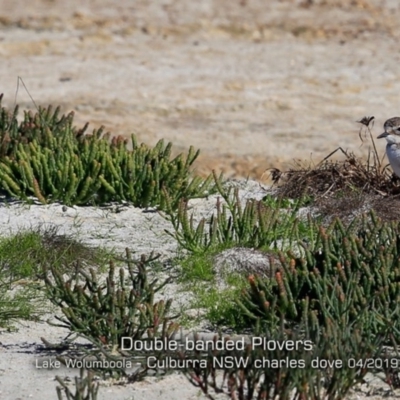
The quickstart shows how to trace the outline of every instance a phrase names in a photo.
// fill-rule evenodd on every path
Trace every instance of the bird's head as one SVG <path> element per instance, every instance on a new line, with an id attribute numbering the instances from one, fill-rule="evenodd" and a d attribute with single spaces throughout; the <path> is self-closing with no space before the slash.
<path id="1" fill-rule="evenodd" d="M 395 144 L 400 143 L 400 117 L 395 117 L 388 119 L 384 124 L 384 132 L 377 137 L 378 139 L 381 138 L 386 138 L 387 142 L 390 144 L 397 143 Z"/>

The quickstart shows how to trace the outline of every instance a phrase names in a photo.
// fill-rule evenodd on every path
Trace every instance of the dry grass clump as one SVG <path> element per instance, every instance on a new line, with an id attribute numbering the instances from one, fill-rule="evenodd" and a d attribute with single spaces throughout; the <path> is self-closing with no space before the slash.
<path id="1" fill-rule="evenodd" d="M 320 210 L 323 215 L 345 217 L 372 209 L 380 216 L 387 220 L 400 219 L 400 207 L 393 207 L 393 203 L 400 194 L 399 179 L 393 175 L 389 166 L 383 163 L 383 159 L 379 158 L 375 143 L 370 127 L 374 117 L 364 117 L 359 123 L 363 124 L 358 135 L 363 143 L 368 136 L 371 143 L 368 154 L 367 160 L 357 156 L 353 153 L 345 151 L 340 147 L 332 152 L 316 165 L 297 162 L 289 171 L 271 170 L 272 181 L 277 185 L 277 193 L 279 197 L 300 199 L 306 196 L 314 198 L 314 205 Z M 339 161 L 331 159 L 336 152 L 341 152 L 345 159 Z M 397 203 L 400 205 L 400 198 Z"/>

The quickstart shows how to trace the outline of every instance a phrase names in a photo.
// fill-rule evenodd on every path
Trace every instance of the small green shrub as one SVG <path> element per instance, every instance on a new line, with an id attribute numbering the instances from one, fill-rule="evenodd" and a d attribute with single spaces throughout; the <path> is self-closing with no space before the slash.
<path id="1" fill-rule="evenodd" d="M 103 129 L 96 130 L 90 135 L 85 134 L 88 124 L 78 130 L 73 123 L 74 113 L 59 116 L 59 107 L 54 112 L 50 106 L 46 109 L 40 107 L 36 114 L 25 112 L 23 121 L 18 124 L 18 106 L 11 115 L 4 107 L 0 111 L 0 188 L 11 196 L 27 200 L 29 196 L 34 196 L 43 203 L 59 201 L 69 205 L 105 204 L 114 201 L 118 202 L 127 201 L 138 207 L 156 206 L 163 209 L 168 195 L 169 206 L 175 208 L 181 198 L 205 197 L 212 188 L 212 178 L 191 177 L 190 168 L 200 152 L 191 147 L 186 156 L 180 155 L 171 160 L 171 143 L 164 145 L 163 139 L 153 148 L 137 143 L 136 137 L 132 135 L 132 150 L 128 149 L 126 140 L 119 136 L 114 138 L 109 142 L 110 134 L 103 135 Z"/>
<path id="2" fill-rule="evenodd" d="M 296 257 L 293 253 L 289 258 L 281 254 L 274 279 L 261 279 L 256 276 L 249 276 L 250 287 L 238 302 L 244 312 L 254 323 L 260 320 L 268 326 L 274 326 L 282 316 L 285 320 L 288 326 L 298 323 L 310 309 L 324 326 L 334 320 L 343 328 L 359 318 L 360 313 L 366 311 L 375 317 L 370 319 L 368 328 L 370 332 L 377 335 L 384 329 L 390 328 L 396 340 L 400 342 L 400 243 L 399 238 L 400 222 L 384 223 L 372 212 L 360 218 L 356 218 L 351 225 L 345 227 L 338 218 L 327 228 L 320 227 L 315 241 L 304 245 L 304 257 Z"/>
<path id="3" fill-rule="evenodd" d="M 219 249 L 233 247 L 249 247 L 259 249 L 277 249 L 280 240 L 285 248 L 289 248 L 301 239 L 307 239 L 312 240 L 316 233 L 314 220 L 310 217 L 306 220 L 298 218 L 298 211 L 302 203 L 298 201 L 294 203 L 292 209 L 284 210 L 279 209 L 280 201 L 272 202 L 271 198 L 269 201 L 250 199 L 243 204 L 240 198 L 238 189 L 231 189 L 225 190 L 222 186 L 219 178 L 214 174 L 215 183 L 224 203 L 218 197 L 216 207 L 216 212 L 208 219 L 202 218 L 196 225 L 193 214 L 189 215 L 187 201 L 182 199 L 179 204 L 177 213 L 171 208 L 166 207 L 166 218 L 171 221 L 174 230 L 165 232 L 175 238 L 182 247 L 194 253 L 203 254 L 207 252 L 214 252 Z"/>
<path id="4" fill-rule="evenodd" d="M 373 362 L 369 368 L 361 360 L 385 359 L 387 364 L 390 365 L 390 358 L 382 358 L 384 337 L 378 337 L 365 330 L 367 323 L 359 321 L 344 328 L 334 321 L 324 327 L 315 322 L 312 330 L 306 322 L 314 317 L 309 314 L 302 323 L 292 330 L 285 328 L 283 319 L 273 328 L 260 332 L 255 336 L 239 339 L 236 345 L 226 345 L 231 338 L 215 337 L 214 342 L 224 340 L 226 344 L 214 349 L 212 344 L 207 344 L 207 350 L 203 350 L 202 340 L 197 337 L 195 351 L 182 352 L 181 359 L 197 360 L 188 364 L 183 372 L 190 382 L 210 398 L 218 394 L 224 394 L 226 398 L 242 400 L 263 399 L 344 399 L 352 387 L 361 382 L 368 372 L 375 373 L 382 371 L 380 367 L 374 367 Z M 363 318 L 369 318 L 364 312 Z"/>
<path id="5" fill-rule="evenodd" d="M 125 261 L 127 269 L 120 268 L 116 275 L 115 263 L 111 262 L 106 280 L 98 276 L 92 267 L 88 271 L 77 263 L 74 269 L 65 267 L 63 272 L 51 265 L 45 266 L 45 280 L 47 295 L 51 302 L 60 307 L 63 317 L 54 317 L 60 322 L 52 324 L 66 329 L 90 341 L 96 347 L 88 354 L 100 360 L 108 359 L 114 361 L 122 358 L 121 354 L 116 356 L 124 338 L 131 338 L 136 341 L 152 340 L 156 338 L 167 339 L 177 331 L 178 325 L 172 321 L 177 316 L 171 316 L 170 312 L 172 300 L 161 300 L 156 302 L 153 296 L 171 280 L 170 277 L 158 285 L 156 279 L 149 282 L 147 269 L 158 257 L 151 256 L 147 258 L 143 256 L 139 261 L 133 260 L 127 248 Z M 130 380 L 134 381 L 146 375 L 148 368 L 142 357 L 142 366 L 130 374 L 123 368 L 106 368 L 100 371 L 105 375 L 110 376 L 128 376 Z M 144 356 L 139 352 L 133 350 L 123 352 L 125 358 L 137 361 L 136 357 Z M 161 352 L 158 356 L 164 356 Z"/>
<path id="6" fill-rule="evenodd" d="M 75 393 L 72 392 L 68 386 L 67 382 L 63 378 L 56 376 L 57 382 L 61 385 L 56 388 L 57 392 L 58 400 L 62 400 L 64 398 L 63 394 L 65 394 L 65 398 L 68 400 L 97 400 L 97 397 L 99 389 L 99 384 L 94 381 L 94 374 L 90 371 L 86 371 L 86 378 L 84 375 L 84 369 L 80 369 L 80 377 L 75 377 Z"/>

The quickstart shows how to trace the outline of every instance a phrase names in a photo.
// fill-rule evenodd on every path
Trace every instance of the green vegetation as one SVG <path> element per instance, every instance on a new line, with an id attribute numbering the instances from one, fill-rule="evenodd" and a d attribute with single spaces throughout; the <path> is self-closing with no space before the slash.
<path id="1" fill-rule="evenodd" d="M 143 257 L 138 261 L 133 260 L 127 248 L 125 262 L 127 270 L 121 267 L 117 272 L 113 262 L 111 260 L 106 280 L 102 279 L 96 272 L 94 268 L 87 269 L 77 264 L 74 269 L 68 268 L 62 273 L 52 266 L 45 267 L 45 281 L 48 299 L 61 310 L 63 317 L 55 317 L 59 322 L 52 325 L 63 327 L 95 344 L 95 350 L 91 354 L 99 359 L 116 360 L 122 358 L 122 353 L 119 358 L 115 355 L 124 338 L 130 338 L 149 341 L 155 338 L 165 340 L 175 333 L 179 326 L 171 321 L 177 317 L 170 314 L 172 300 L 154 301 L 155 294 L 171 281 L 170 277 L 158 285 L 157 280 L 148 281 L 148 271 L 152 264 L 158 257 Z M 106 376 L 128 376 L 125 368 L 109 368 L 104 370 L 98 369 Z M 142 366 L 129 375 L 129 379 L 134 381 L 145 376 L 148 370 L 147 364 L 143 361 Z M 134 357 L 142 354 L 134 350 L 124 352 L 125 359 L 132 359 L 132 363 L 137 361 Z"/>
<path id="2" fill-rule="evenodd" d="M 12 196 L 27 200 L 33 195 L 43 203 L 61 201 L 66 204 L 103 204 L 111 201 L 128 202 L 141 207 L 156 206 L 173 227 L 166 233 L 180 244 L 179 257 L 174 260 L 174 274 L 179 268 L 182 287 L 195 296 L 191 303 L 216 330 L 245 333 L 249 342 L 242 349 L 184 350 L 170 354 L 162 349 L 152 353 L 159 361 L 168 357 L 207 361 L 200 367 L 191 364 L 181 369 L 192 383 L 208 396 L 224 393 L 232 399 L 343 399 L 355 384 L 362 381 L 367 373 L 384 373 L 386 382 L 393 388 L 400 387 L 398 357 L 400 338 L 400 220 L 384 221 L 373 211 L 359 213 L 359 217 L 324 219 L 316 205 L 327 205 L 341 211 L 340 202 L 349 200 L 348 189 L 360 200 L 363 193 L 394 193 L 396 188 L 376 158 L 371 168 L 348 156 L 344 164 L 323 163 L 314 170 L 290 171 L 286 197 L 282 189 L 261 199 L 241 199 L 239 191 L 215 175 L 205 180 L 190 175 L 188 170 L 199 153 L 190 148 L 187 156 L 170 160 L 171 144 L 164 146 L 162 141 L 152 149 L 132 139 L 133 150 L 128 150 L 124 139 L 102 137 L 102 129 L 85 136 L 86 126 L 79 130 L 73 126 L 73 114 L 61 117 L 49 107 L 34 115 L 26 112 L 22 123 L 17 122 L 18 107 L 11 115 L 3 108 L 0 114 L 0 189 Z M 113 361 L 125 358 L 141 365 L 132 372 L 122 368 L 92 368 L 103 377 L 123 377 L 132 382 L 142 379 L 150 371 L 145 361 L 149 353 L 121 348 L 123 338 L 128 337 L 135 341 L 171 340 L 188 317 L 173 314 L 172 300 L 160 298 L 161 290 L 171 283 L 170 271 L 161 271 L 153 254 L 134 259 L 128 249 L 122 259 L 104 250 L 90 248 L 51 229 L 39 229 L 0 239 L 0 325 L 6 326 L 20 319 L 38 319 L 51 305 L 57 308 L 55 325 L 89 341 L 84 357 Z M 58 397 L 96 399 L 98 389 L 90 371 L 85 378 L 83 369 L 75 382 L 75 395 L 59 377 Z M 198 218 L 188 203 L 191 198 L 206 195 L 214 186 L 218 192 L 215 211 L 209 218 Z M 274 343 L 301 342 L 300 348 L 259 346 L 252 342 L 254 337 Z M 224 274 L 216 260 L 226 250 L 236 250 L 237 254 L 230 253 Z M 384 360 L 369 367 L 353 360 Z M 246 361 L 245 365 L 222 363 L 231 358 Z M 311 366 L 316 359 L 330 361 L 328 365 Z M 304 367 L 288 365 L 285 361 L 304 362 Z M 69 354 L 58 359 L 65 363 L 77 354 Z M 304 206 L 313 206 L 313 213 L 304 214 Z M 351 182 L 346 181 L 346 173 L 353 168 Z M 282 364 L 272 367 L 267 363 L 272 359 Z M 170 276 L 158 282 L 159 272 Z M 250 261 L 251 253 L 259 259 Z"/>
<path id="3" fill-rule="evenodd" d="M 41 267 L 46 264 L 56 266 L 71 264 L 74 260 L 79 260 L 86 264 L 94 264 L 103 270 L 106 264 L 112 255 L 111 251 L 101 248 L 92 248 L 83 244 L 77 239 L 64 235 L 59 234 L 57 228 L 53 226 L 50 226 L 21 231 L 12 236 L 2 238 L 0 241 L 0 258 L 2 262 L 8 265 L 7 275 L 18 279 L 27 278 L 32 278 L 39 279 L 42 275 Z"/>
<path id="4" fill-rule="evenodd" d="M 73 113 L 59 116 L 59 107 L 53 112 L 51 105 L 46 109 L 40 108 L 36 114 L 25 112 L 23 121 L 18 123 L 18 105 L 12 114 L 3 107 L 0 111 L 0 190 L 4 191 L 10 196 L 26 200 L 33 196 L 43 203 L 59 201 L 67 205 L 75 205 L 100 204 L 127 201 L 138 207 L 154 207 L 165 208 L 166 196 L 170 207 L 176 207 L 181 198 L 203 197 L 213 190 L 211 183 L 212 177 L 205 179 L 190 176 L 190 168 L 200 152 L 191 147 L 186 156 L 180 155 L 171 160 L 171 143 L 164 145 L 163 139 L 153 148 L 137 143 L 135 135 L 131 136 L 132 151 L 128 149 L 128 141 L 119 136 L 110 140 L 110 134 L 103 135 L 103 128 L 85 135 L 88 125 L 80 129 L 74 126 Z"/>
<path id="5" fill-rule="evenodd" d="M 300 207 L 309 202 L 309 199 L 300 199 L 292 202 L 292 208 L 284 209 L 279 208 L 282 200 L 272 201 L 270 196 L 265 200 L 259 200 L 249 199 L 244 202 L 240 199 L 238 190 L 229 187 L 226 191 L 218 178 L 214 175 L 215 182 L 223 201 L 219 197 L 216 204 L 216 212 L 207 220 L 203 217 L 196 225 L 194 216 L 189 214 L 187 201 L 182 199 L 179 204 L 177 212 L 170 207 L 166 207 L 165 216 L 172 224 L 174 231 L 166 231 L 179 243 L 181 247 L 193 253 L 200 254 L 211 253 L 222 248 L 239 247 L 250 247 L 260 249 L 269 249 L 273 246 L 277 251 L 279 241 L 283 241 L 283 247 L 289 248 L 301 239 L 308 238 L 312 239 L 316 235 L 315 226 L 310 219 L 299 218 L 298 213 Z"/>
<path id="6" fill-rule="evenodd" d="M 43 266 L 51 264 L 55 268 L 62 270 L 62 266 L 68 265 L 77 260 L 86 265 L 97 265 L 100 270 L 104 269 L 106 262 L 113 256 L 110 251 L 100 248 L 95 249 L 84 245 L 75 239 L 57 234 L 57 229 L 51 228 L 39 228 L 31 230 L 21 231 L 12 236 L 0 238 L 0 326 L 4 326 L 20 319 L 36 320 L 44 313 L 50 310 L 40 281 L 43 277 Z"/>
<path id="7" fill-rule="evenodd" d="M 87 371 L 85 376 L 85 370 L 81 368 L 79 377 L 75 377 L 75 392 L 74 394 L 68 386 L 67 380 L 59 376 L 56 376 L 56 380 L 61 385 L 56 388 L 57 392 L 58 400 L 62 400 L 64 393 L 67 400 L 97 400 L 97 397 L 99 389 L 99 383 L 94 381 L 94 373 L 91 371 Z"/>
<path id="8" fill-rule="evenodd" d="M 215 284 L 215 273 L 213 269 L 213 265 L 212 256 L 206 257 L 203 255 L 191 255 L 180 262 L 182 270 L 181 281 L 184 291 L 189 291 L 194 294 L 194 298 L 189 307 L 192 309 L 197 309 L 201 310 L 200 317 L 203 321 L 206 320 L 214 327 L 226 327 L 238 329 L 244 328 L 245 318 L 241 310 L 236 303 L 241 291 L 247 286 L 246 279 L 236 274 L 229 275 L 226 280 L 227 287 L 222 288 Z M 191 325 L 202 322 L 197 318 L 195 321 L 191 320 L 185 321 L 184 325 Z"/>
<path id="9" fill-rule="evenodd" d="M 206 319 L 215 329 L 226 329 L 238 331 L 243 331 L 248 326 L 247 324 L 246 317 L 242 311 L 237 305 L 237 300 L 245 285 L 244 281 L 237 278 L 229 281 L 229 287 L 222 290 L 217 287 L 212 287 L 205 285 L 199 285 L 194 291 L 197 300 L 193 302 L 192 307 L 202 309 L 205 311 L 202 315 L 202 320 Z"/>
<path id="10" fill-rule="evenodd" d="M 372 335 L 362 327 L 366 325 L 357 323 L 344 327 L 339 327 L 333 320 L 327 328 L 315 324 L 313 329 L 307 329 L 307 324 L 299 324 L 298 329 L 288 330 L 282 327 L 283 319 L 272 330 L 264 330 L 248 340 L 244 348 L 228 347 L 211 351 L 196 351 L 185 356 L 197 360 L 207 360 L 207 368 L 187 368 L 183 371 L 191 383 L 212 399 L 216 394 L 225 394 L 225 398 L 246 400 L 251 399 L 344 399 L 352 388 L 363 381 L 368 372 L 377 372 L 373 365 L 369 368 L 361 360 L 386 360 L 380 364 L 388 382 L 394 375 L 389 366 L 394 357 L 383 357 L 383 338 Z M 222 338 L 216 336 L 215 341 Z"/>
<path id="11" fill-rule="evenodd" d="M 352 225 L 344 226 L 338 218 L 328 228 L 319 227 L 319 232 L 314 242 L 304 245 L 304 256 L 291 258 L 282 254 L 274 278 L 268 281 L 260 279 L 256 276 L 249 276 L 250 286 L 242 301 L 238 301 L 247 316 L 258 323 L 262 321 L 269 327 L 277 325 L 280 316 L 284 316 L 286 325 L 290 326 L 301 321 L 310 310 L 323 327 L 335 320 L 340 327 L 349 326 L 366 311 L 375 317 L 368 320 L 368 331 L 376 335 L 380 334 L 382 330 L 390 329 L 394 338 L 400 342 L 399 328 L 400 314 L 400 248 L 398 244 L 398 237 L 400 230 L 400 222 L 384 223 L 372 212 L 362 217 L 354 219 Z"/>

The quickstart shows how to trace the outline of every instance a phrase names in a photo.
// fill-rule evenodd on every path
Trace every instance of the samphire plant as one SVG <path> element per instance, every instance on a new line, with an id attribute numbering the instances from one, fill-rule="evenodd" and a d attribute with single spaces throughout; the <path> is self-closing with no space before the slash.
<path id="1" fill-rule="evenodd" d="M 289 337 L 288 332 L 296 332 L 302 340 L 311 340 L 318 345 L 320 353 L 313 353 L 311 359 L 304 353 L 298 358 L 310 360 L 319 358 L 334 364 L 337 359 L 348 367 L 292 369 L 266 367 L 262 369 L 250 363 L 248 368 L 241 365 L 224 364 L 219 375 L 213 361 L 217 355 L 243 359 L 254 353 L 210 352 L 207 356 L 207 365 L 187 368 L 187 377 L 207 394 L 224 392 L 233 399 L 313 398 L 340 399 L 368 372 L 385 372 L 387 384 L 397 388 L 399 366 L 392 362 L 393 355 L 398 354 L 400 310 L 400 267 L 399 222 L 383 222 L 372 212 L 355 219 L 349 225 L 336 218 L 329 226 L 324 226 L 310 215 L 303 221 L 305 229 L 299 229 L 299 218 L 286 219 L 290 213 L 281 214 L 261 202 L 250 200 L 243 204 L 236 191 L 233 198 L 225 198 L 225 204 L 218 203 L 215 216 L 195 222 L 193 215 L 189 217 L 187 204 L 182 202 L 175 216 L 170 213 L 175 232 L 170 234 L 178 239 L 182 246 L 194 253 L 203 253 L 224 244 L 264 249 L 269 247 L 276 251 L 277 257 L 272 257 L 271 276 L 253 274 L 248 277 L 249 285 L 235 301 L 235 310 L 241 310 L 240 323 L 257 335 L 267 334 L 267 338 L 275 341 L 274 330 L 279 325 L 281 330 L 277 337 Z M 269 360 L 293 359 L 293 352 L 274 354 L 268 352 L 258 358 Z M 292 250 L 280 253 L 274 246 L 277 240 L 288 243 Z M 354 360 L 383 360 L 380 364 L 359 362 L 355 371 Z M 204 359 L 205 353 L 198 352 L 199 359 Z"/>
<path id="2" fill-rule="evenodd" d="M 118 136 L 110 140 L 110 134 L 103 135 L 103 127 L 90 134 L 85 134 L 89 124 L 80 129 L 76 128 L 73 122 L 74 114 L 60 115 L 60 108 L 39 108 L 36 114 L 25 111 L 23 121 L 18 123 L 18 105 L 11 114 L 4 106 L 0 110 L 0 189 L 10 196 L 25 199 L 34 196 L 43 203 L 58 201 L 68 205 L 102 204 L 114 201 L 118 202 L 127 201 L 138 207 L 156 206 L 162 209 L 164 205 L 164 193 L 168 194 L 170 203 L 175 208 L 181 198 L 201 197 L 207 195 L 212 188 L 212 176 L 205 179 L 191 176 L 190 168 L 200 153 L 191 147 L 186 156 L 180 155 L 171 159 L 171 143 L 165 145 L 163 139 L 153 148 L 138 143 L 135 136 L 131 135 L 132 149 L 128 149 L 128 140 Z"/>
<path id="3" fill-rule="evenodd" d="M 260 249 L 277 248 L 278 241 L 286 241 L 285 246 L 289 247 L 305 236 L 312 238 L 314 234 L 314 225 L 303 219 L 298 218 L 298 211 L 304 201 L 303 199 L 297 200 L 291 209 L 281 210 L 279 201 L 272 202 L 270 197 L 266 197 L 266 201 L 262 200 L 249 199 L 242 201 L 237 188 L 230 187 L 226 189 L 219 179 L 214 172 L 214 179 L 218 192 L 221 196 L 216 203 L 216 212 L 208 218 L 202 218 L 197 223 L 193 213 L 189 212 L 188 202 L 184 199 L 180 200 L 177 212 L 166 203 L 165 212 L 166 218 L 171 221 L 174 230 L 165 232 L 175 238 L 182 247 L 194 253 L 202 253 L 235 246 L 240 247 L 250 247 Z"/>
<path id="4" fill-rule="evenodd" d="M 95 347 L 84 357 L 93 357 L 97 360 L 110 360 L 110 368 L 97 368 L 106 376 L 127 376 L 131 382 L 137 380 L 146 375 L 148 368 L 142 353 L 134 349 L 121 352 L 123 339 L 128 338 L 134 341 L 151 341 L 155 339 L 167 340 L 178 330 L 178 325 L 173 321 L 177 316 L 171 316 L 171 306 L 172 300 L 163 300 L 155 301 L 154 296 L 160 290 L 169 282 L 170 278 L 159 284 L 156 279 L 149 281 L 147 269 L 159 257 L 151 255 L 147 259 L 144 255 L 137 261 L 133 260 L 127 248 L 125 262 L 126 268 L 120 267 L 117 274 L 115 264 L 111 261 L 107 278 L 103 279 L 95 273 L 94 268 L 85 269 L 78 264 L 73 268 L 65 268 L 61 271 L 52 265 L 44 266 L 46 288 L 48 297 L 52 303 L 60 307 L 63 317 L 55 316 L 59 323 L 52 323 L 53 325 L 67 328 L 71 333 L 75 333 L 91 342 Z M 115 361 L 128 360 L 132 363 L 141 362 L 141 366 L 130 372 L 123 367 L 115 367 Z M 154 354 L 157 358 L 164 354 Z"/>
<path id="5" fill-rule="evenodd" d="M 59 376 L 56 376 L 56 380 L 61 385 L 56 387 L 57 395 L 59 400 L 63 400 L 65 395 L 65 400 L 97 400 L 97 397 L 99 389 L 99 383 L 94 381 L 94 374 L 90 371 L 86 371 L 86 378 L 85 375 L 85 370 L 81 368 L 79 377 L 75 377 L 75 390 L 73 393 L 65 379 Z"/>
<path id="6" fill-rule="evenodd" d="M 281 253 L 280 259 L 276 264 L 274 277 L 268 280 L 253 276 L 249 277 L 249 288 L 238 302 L 250 320 L 262 322 L 269 326 L 274 325 L 280 317 L 284 317 L 288 326 L 299 322 L 306 310 L 312 310 L 323 326 L 334 320 L 342 327 L 352 323 L 362 311 L 367 310 L 373 317 L 369 322 L 368 330 L 376 335 L 384 328 L 390 327 L 396 341 L 400 343 L 400 250 L 399 239 L 400 227 L 399 222 L 384 223 L 371 212 L 354 220 L 352 224 L 346 227 L 338 218 L 327 228 L 319 227 L 319 233 L 312 243 L 303 244 L 305 256 L 299 257 L 289 252 L 289 257 Z"/>
<path id="7" fill-rule="evenodd" d="M 187 363 L 184 373 L 191 383 L 201 389 L 211 400 L 216 395 L 226 394 L 226 398 L 238 400 L 265 399 L 299 400 L 304 399 L 344 399 L 351 388 L 362 382 L 368 372 L 376 373 L 383 370 L 388 377 L 390 366 L 396 361 L 392 356 L 382 357 L 383 343 L 385 339 L 385 334 L 377 336 L 365 329 L 371 315 L 365 312 L 361 313 L 358 320 L 344 328 L 334 320 L 322 327 L 311 311 L 303 313 L 304 320 L 294 329 L 286 329 L 283 317 L 275 327 L 258 333 L 254 336 L 234 341 L 230 338 L 215 337 L 214 344 L 218 340 L 226 345 L 214 346 L 208 343 L 208 351 L 202 351 L 201 339 L 197 338 L 194 352 L 181 352 L 181 360 L 197 360 Z M 380 365 L 366 360 L 382 360 Z M 315 320 L 312 326 L 307 321 Z"/>

